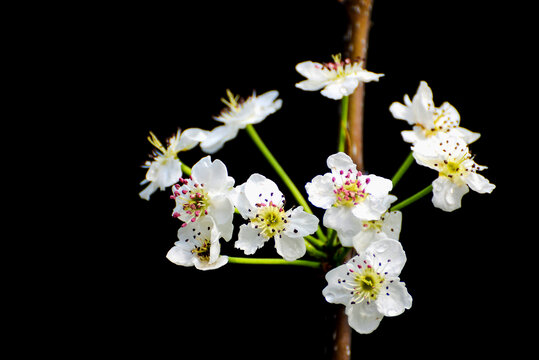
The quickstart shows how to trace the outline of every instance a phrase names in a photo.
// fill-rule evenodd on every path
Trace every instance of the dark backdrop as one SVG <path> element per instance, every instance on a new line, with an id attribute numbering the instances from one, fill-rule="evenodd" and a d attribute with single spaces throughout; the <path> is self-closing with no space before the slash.
<path id="1" fill-rule="evenodd" d="M 83 220 L 91 237 L 84 242 L 82 253 L 92 254 L 82 265 L 84 275 L 77 282 L 66 281 L 66 288 L 74 287 L 61 310 L 68 315 L 64 333 L 48 344 L 53 347 L 74 343 L 76 351 L 125 357 L 137 355 L 158 359 L 209 359 L 219 356 L 232 359 L 274 358 L 287 359 L 322 359 L 331 337 L 329 314 L 336 308 L 323 300 L 324 278 L 312 269 L 280 267 L 228 265 L 216 271 L 203 272 L 171 264 L 164 256 L 175 241 L 179 222 L 170 216 L 173 204 L 167 192 L 156 192 L 148 203 L 137 196 L 146 170 L 141 168 L 152 148 L 146 139 L 150 129 L 163 141 L 179 128 L 198 127 L 210 129 L 219 124 L 211 118 L 221 111 L 226 88 L 243 96 L 277 89 L 284 107 L 255 128 L 300 188 L 316 175 L 326 173 L 326 157 L 335 152 L 339 104 L 315 92 L 303 92 L 293 85 L 303 79 L 293 68 L 302 60 L 326 61 L 344 49 L 347 16 L 338 1 L 277 1 L 260 3 L 232 0 L 215 5 L 207 2 L 189 2 L 181 5 L 129 4 L 83 9 L 75 14 L 61 33 L 68 34 L 71 25 L 79 31 L 66 42 L 78 44 L 74 60 L 82 65 L 73 81 L 82 83 L 84 89 L 76 104 L 83 128 L 93 135 L 87 139 L 91 157 L 83 180 L 101 191 L 91 201 L 98 204 L 100 210 Z M 450 214 L 432 207 L 429 196 L 403 210 L 403 227 L 400 239 L 409 258 L 401 276 L 414 300 L 412 308 L 396 318 L 386 318 L 372 335 L 353 335 L 353 359 L 382 355 L 458 356 L 464 351 L 479 354 L 492 346 L 492 341 L 507 330 L 498 306 L 506 294 L 499 259 L 504 240 L 495 236 L 500 231 L 500 199 L 505 190 L 502 176 L 504 135 L 497 125 L 504 119 L 497 98 L 500 83 L 489 64 L 501 57 L 496 48 L 500 32 L 491 7 L 451 1 L 375 1 L 367 64 L 368 70 L 386 74 L 379 82 L 366 84 L 365 115 L 365 163 L 367 172 L 390 178 L 410 151 L 399 135 L 407 123 L 393 119 L 388 109 L 392 101 L 402 102 L 404 94 L 413 95 L 422 79 L 433 89 L 435 105 L 448 101 L 460 111 L 462 126 L 483 135 L 471 148 L 477 162 L 490 167 L 482 174 L 499 187 L 490 195 L 466 194 L 462 208 Z M 243 131 L 212 158 L 223 160 L 239 185 L 253 172 L 259 172 L 282 184 Z M 423 188 L 436 177 L 431 170 L 414 165 L 393 192 L 402 199 Z M 190 165 L 204 155 L 198 148 L 181 156 Z M 232 242 L 223 244 L 222 254 L 239 255 Z M 273 241 L 255 255 L 274 257 Z M 291 205 L 294 199 L 281 186 Z"/>

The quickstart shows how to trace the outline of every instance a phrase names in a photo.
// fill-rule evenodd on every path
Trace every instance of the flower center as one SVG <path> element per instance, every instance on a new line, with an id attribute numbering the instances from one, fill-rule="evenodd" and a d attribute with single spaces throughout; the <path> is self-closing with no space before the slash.
<path id="1" fill-rule="evenodd" d="M 199 257 L 199 259 L 206 262 L 209 261 L 210 257 L 210 242 L 209 240 L 205 240 L 200 247 L 195 245 L 195 246 L 193 250 L 191 250 L 191 253 L 194 254 Z"/>
<path id="2" fill-rule="evenodd" d="M 270 238 L 280 233 L 285 229 L 285 225 L 287 222 L 284 210 L 282 207 L 279 207 L 270 201 L 269 204 L 261 203 L 256 205 L 259 209 L 257 214 L 251 221 L 252 226 L 256 229 L 261 229 L 261 234 L 267 238 Z"/>
<path id="3" fill-rule="evenodd" d="M 182 214 L 176 212 L 172 215 L 175 217 L 181 217 L 182 220 L 193 222 L 202 215 L 207 215 L 208 213 L 207 209 L 209 205 L 209 198 L 207 193 L 204 189 L 204 184 L 199 184 L 192 181 L 180 178 L 179 183 L 181 184 L 176 184 L 176 189 L 171 197 L 177 201 L 184 213 Z M 185 222 L 182 226 L 186 226 Z"/>
<path id="4" fill-rule="evenodd" d="M 345 206 L 349 207 L 357 205 L 366 199 L 368 195 L 365 190 L 365 186 L 369 183 L 370 179 L 366 179 L 365 184 L 360 182 L 359 177 L 363 174 L 359 171 L 355 174 L 355 178 L 352 177 L 353 173 L 351 168 L 344 177 L 344 172 L 342 169 L 339 174 L 343 177 L 340 186 L 335 183 L 336 179 L 334 176 L 332 179 L 335 187 L 334 192 L 336 196 L 336 200 L 333 206 Z"/>
<path id="5" fill-rule="evenodd" d="M 372 300 L 376 300 L 377 297 L 380 292 L 384 278 L 378 273 L 368 264 L 361 272 L 355 274 L 354 282 L 353 295 L 353 303 L 361 302 L 365 300 L 368 302 Z"/>

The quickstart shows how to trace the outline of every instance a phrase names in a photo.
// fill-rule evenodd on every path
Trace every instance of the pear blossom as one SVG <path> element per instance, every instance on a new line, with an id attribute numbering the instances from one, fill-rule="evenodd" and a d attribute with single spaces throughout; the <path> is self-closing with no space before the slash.
<path id="1" fill-rule="evenodd" d="M 316 91 L 322 89 L 321 94 L 331 99 L 338 100 L 345 96 L 351 95 L 358 86 L 360 82 L 365 82 L 378 81 L 380 77 L 385 76 L 382 74 L 378 74 L 364 70 L 362 61 L 353 61 L 347 58 L 342 61 L 341 54 L 332 55 L 334 61 L 329 63 L 320 63 L 309 61 L 302 62 L 296 65 L 296 70 L 307 79 L 295 84 L 297 88 L 308 91 Z"/>
<path id="2" fill-rule="evenodd" d="M 408 95 L 404 95 L 404 104 L 396 102 L 392 103 L 389 109 L 394 118 L 407 121 L 409 125 L 413 125 L 413 130 L 406 130 L 401 132 L 404 141 L 412 143 L 428 139 L 440 133 L 445 133 L 451 136 L 460 137 L 464 143 L 470 144 L 475 141 L 480 137 L 479 133 L 472 132 L 464 128 L 460 127 L 460 115 L 456 109 L 446 101 L 439 107 L 434 106 L 432 91 L 426 81 L 421 81 L 417 91 L 411 101 Z"/>
<path id="3" fill-rule="evenodd" d="M 315 216 L 304 211 L 301 206 L 284 211 L 285 197 L 275 183 L 262 175 L 255 173 L 243 184 L 235 188 L 235 205 L 241 215 L 244 219 L 249 220 L 249 224 L 243 224 L 240 228 L 235 247 L 244 251 L 247 256 L 253 254 L 269 240 L 274 237 L 276 252 L 286 260 L 293 261 L 305 255 L 306 251 L 304 237 L 315 232 L 319 221 Z"/>
<path id="4" fill-rule="evenodd" d="M 178 152 L 190 150 L 197 145 L 205 138 L 208 132 L 204 130 L 196 128 L 192 128 L 182 131 L 178 129 L 177 133 L 168 140 L 168 145 L 166 149 L 151 131 L 148 138 L 149 142 L 156 148 L 153 152 L 153 161 L 147 161 L 143 167 L 148 169 L 145 179 L 140 183 L 142 185 L 151 182 L 139 195 L 142 199 L 149 200 L 150 196 L 158 189 L 162 190 L 175 184 L 182 175 L 181 163 L 177 156 Z"/>
<path id="5" fill-rule="evenodd" d="M 179 183 L 174 186 L 171 198 L 175 200 L 176 205 L 173 211 L 173 216 L 184 222 L 183 227 L 188 224 L 206 216 L 211 216 L 215 222 L 215 226 L 223 238 L 228 241 L 232 238 L 233 226 L 232 221 L 233 219 L 234 207 L 230 197 L 235 181 L 232 177 L 228 176 L 227 168 L 223 162 L 219 160 L 212 161 L 210 155 L 203 158 L 192 167 L 191 175 L 189 179 L 180 178 Z"/>
<path id="6" fill-rule="evenodd" d="M 362 225 L 360 221 L 380 220 L 381 216 L 387 211 L 391 203 L 398 199 L 393 195 L 388 194 L 392 189 L 392 181 L 376 175 L 363 175 L 356 167 L 352 160 L 347 154 L 340 152 L 327 157 L 327 165 L 332 171 L 323 175 L 318 175 L 310 182 L 305 185 L 309 201 L 315 206 L 326 209 L 323 219 L 323 225 L 336 230 L 343 246 L 352 246 L 352 237 L 356 235 Z"/>
<path id="7" fill-rule="evenodd" d="M 270 91 L 258 96 L 253 91 L 253 95 L 245 100 L 240 100 L 239 96 L 234 96 L 229 89 L 227 91 L 228 99 L 221 99 L 227 106 L 219 116 L 214 117 L 215 120 L 224 123 L 209 132 L 208 136 L 202 141 L 201 148 L 205 153 L 213 154 L 223 147 L 224 143 L 236 137 L 240 129 L 244 129 L 247 125 L 259 123 L 265 119 L 266 117 L 280 109 L 282 105 L 282 100 L 277 98 L 279 94 L 276 90 Z"/>
<path id="8" fill-rule="evenodd" d="M 166 257 L 172 262 L 178 265 L 185 266 L 194 266 L 200 270 L 207 270 L 219 268 L 228 262 L 228 256 L 220 256 L 220 244 L 219 242 L 220 234 L 211 217 L 206 217 L 198 221 L 189 223 L 182 227 L 178 231 L 178 240 L 172 248 L 168 252 Z"/>
<path id="9" fill-rule="evenodd" d="M 391 239 L 385 239 L 373 243 L 363 251 L 359 253 L 346 263 L 331 270 L 325 276 L 328 284 L 323 290 L 323 295 L 327 302 L 346 305 L 345 311 L 350 326 L 359 333 L 366 334 L 373 332 L 379 325 L 384 316 L 392 317 L 402 314 L 406 309 L 410 309 L 412 304 L 412 298 L 408 292 L 404 282 L 400 282 L 399 275 L 406 261 L 406 255 L 399 242 Z"/>
<path id="10" fill-rule="evenodd" d="M 433 181 L 433 196 L 432 201 L 434 206 L 448 212 L 452 211 L 461 207 L 461 200 L 464 195 L 469 192 L 469 188 L 479 193 L 491 193 L 494 189 L 496 185 L 490 183 L 486 178 L 476 172 L 486 169 L 486 166 L 479 165 L 473 160 L 468 147 L 462 140 L 463 139 L 447 136 L 443 136 L 438 139 L 439 142 L 420 142 L 412 147 L 414 157 L 418 164 L 428 167 L 434 170 L 438 171 L 439 177 Z"/>
<path id="11" fill-rule="evenodd" d="M 400 235 L 402 219 L 402 213 L 399 211 L 394 211 L 390 212 L 388 211 L 378 220 L 362 221 L 357 233 L 352 238 L 352 242 L 353 246 L 357 252 L 362 252 L 373 242 L 385 239 L 389 239 L 398 240 Z"/>

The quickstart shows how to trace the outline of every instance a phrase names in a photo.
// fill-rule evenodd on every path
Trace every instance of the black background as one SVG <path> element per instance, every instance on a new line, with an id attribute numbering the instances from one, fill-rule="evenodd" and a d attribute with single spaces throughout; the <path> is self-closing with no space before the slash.
<path id="1" fill-rule="evenodd" d="M 348 17 L 338 1 L 278 1 L 268 2 L 227 1 L 216 4 L 198 2 L 172 6 L 148 3 L 70 8 L 70 16 L 47 25 L 56 30 L 50 40 L 62 55 L 50 54 L 61 74 L 63 117 L 73 119 L 63 126 L 86 155 L 80 175 L 76 175 L 77 194 L 86 197 L 85 204 L 74 198 L 72 217 L 77 227 L 68 233 L 67 254 L 55 269 L 56 289 L 45 296 L 54 306 L 44 306 L 38 334 L 52 333 L 44 348 L 73 355 L 86 354 L 186 359 L 236 358 L 324 359 L 331 336 L 331 315 L 336 306 L 327 304 L 320 292 L 326 284 L 321 274 L 306 268 L 228 265 L 218 270 L 205 272 L 173 265 L 164 257 L 176 239 L 179 222 L 170 216 L 173 205 L 168 192 L 156 192 L 148 203 L 137 196 L 146 171 L 142 167 L 153 147 L 145 140 L 150 129 L 163 141 L 181 128 L 197 127 L 210 129 L 219 124 L 211 118 L 221 112 L 226 89 L 243 96 L 278 89 L 284 107 L 255 128 L 301 190 L 316 175 L 326 173 L 326 158 L 336 151 L 339 102 L 294 87 L 303 78 L 293 69 L 298 62 L 309 60 L 324 62 L 343 50 Z M 414 300 L 412 308 L 396 318 L 386 318 L 372 335 L 353 334 L 352 358 L 408 354 L 427 357 L 460 356 L 463 352 L 480 355 L 515 328 L 508 324 L 516 317 L 512 293 L 519 292 L 506 277 L 517 265 L 507 259 L 509 239 L 498 236 L 507 226 L 501 198 L 506 190 L 504 180 L 507 133 L 499 126 L 506 121 L 499 72 L 492 64 L 505 62 L 498 46 L 502 32 L 495 7 L 451 1 L 374 1 L 366 69 L 386 75 L 377 83 L 366 84 L 364 157 L 367 172 L 390 178 L 410 151 L 399 135 L 409 125 L 392 117 L 388 109 L 392 101 L 402 102 L 405 94 L 413 96 L 421 80 L 426 80 L 433 91 L 436 106 L 447 100 L 460 112 L 462 126 L 483 135 L 470 147 L 478 164 L 490 166 L 482 174 L 498 186 L 491 195 L 471 192 L 463 198 L 463 208 L 448 214 L 432 206 L 429 196 L 403 210 L 402 241 L 408 260 L 401 276 Z M 255 171 L 275 180 L 292 205 L 293 199 L 243 131 L 212 158 L 224 161 L 239 186 Z M 392 193 L 403 199 L 426 186 L 436 177 L 432 171 L 414 164 Z M 190 166 L 205 155 L 197 148 L 180 156 Z M 272 241 L 255 255 L 276 257 Z M 241 256 L 231 243 L 223 243 L 222 254 Z M 61 331 L 46 330 L 58 323 Z M 321 220 L 323 212 L 314 209 Z"/>

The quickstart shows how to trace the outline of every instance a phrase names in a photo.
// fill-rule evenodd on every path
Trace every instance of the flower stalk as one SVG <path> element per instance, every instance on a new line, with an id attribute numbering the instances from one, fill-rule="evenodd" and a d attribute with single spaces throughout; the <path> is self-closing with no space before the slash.
<path id="1" fill-rule="evenodd" d="M 390 211 L 394 211 L 399 210 L 413 203 L 432 192 L 433 187 L 432 184 L 430 184 L 422 190 L 417 193 L 398 203 L 391 208 Z"/>
<path id="2" fill-rule="evenodd" d="M 414 161 L 413 152 L 410 152 L 405 160 L 393 177 L 392 180 L 393 187 L 395 187 L 402 177 L 403 176 Z"/>
<path id="3" fill-rule="evenodd" d="M 348 120 L 349 97 L 350 96 L 344 96 L 341 101 L 341 112 L 340 129 L 338 147 L 338 152 L 344 152 L 345 150 L 346 141 L 348 133 L 347 129 L 348 125 L 347 126 Z"/>

